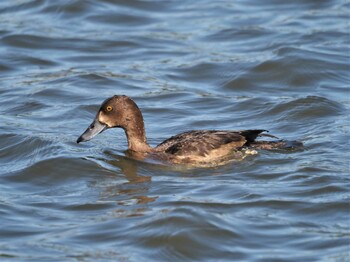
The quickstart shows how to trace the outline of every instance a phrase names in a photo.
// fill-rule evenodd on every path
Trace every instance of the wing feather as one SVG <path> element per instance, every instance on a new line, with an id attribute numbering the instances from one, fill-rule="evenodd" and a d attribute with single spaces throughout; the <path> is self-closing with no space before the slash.
<path id="1" fill-rule="evenodd" d="M 162 151 L 168 154 L 179 156 L 193 155 L 204 156 L 208 154 L 212 151 L 219 148 L 229 144 L 232 150 L 238 149 L 245 145 L 248 142 L 253 142 L 258 135 L 265 130 L 255 130 L 233 131 L 200 130 L 202 131 L 190 131 L 179 134 L 168 139 L 163 142 L 156 147 L 157 150 Z"/>

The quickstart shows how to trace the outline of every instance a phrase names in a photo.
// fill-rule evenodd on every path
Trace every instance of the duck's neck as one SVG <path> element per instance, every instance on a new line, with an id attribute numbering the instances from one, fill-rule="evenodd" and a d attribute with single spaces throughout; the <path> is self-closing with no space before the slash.
<path id="1" fill-rule="evenodd" d="M 132 151 L 139 152 L 149 152 L 151 149 L 152 148 L 148 145 L 145 133 L 145 131 L 137 128 L 133 129 L 129 128 L 130 129 L 124 129 L 127 137 L 128 143 L 128 149 Z"/>
<path id="2" fill-rule="evenodd" d="M 138 112 L 134 112 L 132 116 L 125 119 L 127 123 L 123 128 L 126 134 L 128 142 L 128 149 L 135 152 L 148 152 L 152 149 L 147 142 L 146 134 L 144 124 L 143 118 L 140 110 L 135 110 Z"/>

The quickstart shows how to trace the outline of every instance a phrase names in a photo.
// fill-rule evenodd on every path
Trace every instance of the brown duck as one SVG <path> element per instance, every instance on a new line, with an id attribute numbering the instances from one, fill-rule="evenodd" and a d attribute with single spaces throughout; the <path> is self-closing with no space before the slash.
<path id="1" fill-rule="evenodd" d="M 189 131 L 171 137 L 154 148 L 147 143 L 143 118 L 141 111 L 133 100 L 127 96 L 123 95 L 116 95 L 105 100 L 102 104 L 94 120 L 84 133 L 77 139 L 77 143 L 88 141 L 98 134 L 109 128 L 118 127 L 124 129 L 127 137 L 129 153 L 143 158 L 148 157 L 166 161 L 172 163 L 176 163 L 198 165 L 206 164 L 211 165 L 234 158 L 241 158 L 247 155 L 257 153 L 255 149 L 283 149 L 303 146 L 301 142 L 280 140 L 268 141 L 256 141 L 257 136 L 264 136 L 271 137 L 276 139 L 277 137 L 266 134 L 262 134 L 265 130 L 260 129 L 256 130 L 230 131 L 209 130 Z"/>

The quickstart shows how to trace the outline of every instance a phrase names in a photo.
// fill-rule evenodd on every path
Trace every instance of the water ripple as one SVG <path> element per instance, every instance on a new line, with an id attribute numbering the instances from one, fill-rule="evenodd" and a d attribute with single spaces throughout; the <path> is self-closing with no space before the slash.
<path id="1" fill-rule="evenodd" d="M 0 101 L 0 224 L 0 260 L 39 261 L 113 260 L 118 261 L 182 261 L 186 260 L 243 261 L 347 261 L 349 241 L 349 108 L 349 61 L 348 16 L 350 5 L 346 0 L 289 2 L 283 1 L 200 1 L 125 1 L 97 0 L 83 1 L 16 0 L 0 2 L 0 72 L 1 76 Z M 103 100 L 114 94 L 127 94 L 135 100 L 144 114 L 148 141 L 153 146 L 182 131 L 198 129 L 266 129 L 282 139 L 299 140 L 306 144 L 303 149 L 292 151 L 261 151 L 256 155 L 218 167 L 190 169 L 154 161 L 140 161 L 129 157 L 124 130 L 110 129 L 87 143 L 78 145 L 75 141 L 91 122 Z"/>

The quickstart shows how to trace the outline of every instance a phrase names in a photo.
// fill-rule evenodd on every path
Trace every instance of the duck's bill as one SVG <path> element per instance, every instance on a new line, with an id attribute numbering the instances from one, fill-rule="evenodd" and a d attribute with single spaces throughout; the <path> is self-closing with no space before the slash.
<path id="1" fill-rule="evenodd" d="M 98 121 L 98 119 L 95 119 L 82 135 L 77 139 L 77 143 L 88 141 L 92 139 L 94 137 L 108 128 L 108 126 Z"/>

